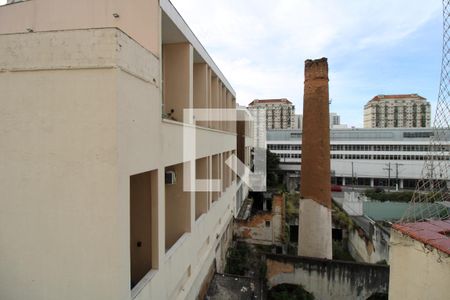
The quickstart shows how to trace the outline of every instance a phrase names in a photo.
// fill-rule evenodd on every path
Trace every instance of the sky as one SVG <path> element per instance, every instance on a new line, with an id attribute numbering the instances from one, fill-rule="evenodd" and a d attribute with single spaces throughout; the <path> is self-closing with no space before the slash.
<path id="1" fill-rule="evenodd" d="M 331 111 L 341 115 L 341 122 L 350 126 L 363 127 L 363 106 L 377 94 L 389 94 L 416 93 L 427 98 L 435 109 L 439 85 L 442 41 L 442 12 L 441 1 L 405 0 L 346 0 L 342 1 L 328 0 L 280 0 L 276 1 L 260 0 L 171 0 L 174 5 L 209 53 L 236 91 L 238 104 L 245 105 L 254 99 L 277 98 L 289 98 L 295 105 L 297 115 L 302 113 L 304 60 L 327 57 L 329 65 Z"/>
<path id="2" fill-rule="evenodd" d="M 295 105 L 297 115 L 302 113 L 304 60 L 327 57 L 329 65 L 331 111 L 341 115 L 341 122 L 350 126 L 363 127 L 363 106 L 377 94 L 417 93 L 430 101 L 434 112 L 439 85 L 442 39 L 442 9 L 440 0 L 352 0 L 276 0 L 171 0 L 236 91 L 238 104 L 246 105 L 254 99 L 277 98 L 289 98 Z M 7 0 L 0 0 L 1 5 Z"/>

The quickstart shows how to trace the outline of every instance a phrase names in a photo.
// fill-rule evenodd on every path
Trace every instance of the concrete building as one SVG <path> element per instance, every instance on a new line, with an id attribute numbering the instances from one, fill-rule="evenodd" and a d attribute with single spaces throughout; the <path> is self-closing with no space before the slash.
<path id="1" fill-rule="evenodd" d="M 258 99 L 253 100 L 248 106 L 248 109 L 252 111 L 253 110 L 264 109 L 266 112 L 266 129 L 285 129 L 294 128 L 295 120 L 295 114 L 294 112 L 295 108 L 291 101 L 285 98 L 280 99 L 266 99 L 262 100 Z"/>
<path id="2" fill-rule="evenodd" d="M 345 124 L 341 124 L 340 121 L 340 115 L 339 115 L 336 113 L 330 113 L 330 128 L 347 128 L 347 125 Z M 297 115 L 297 113 L 294 117 L 294 127 L 293 125 L 292 129 L 303 129 L 303 115 L 301 114 Z"/>
<path id="3" fill-rule="evenodd" d="M 430 103 L 426 99 L 416 94 L 404 94 L 402 95 L 377 95 L 364 106 L 364 128 L 394 128 L 398 127 L 409 128 L 415 128 L 419 127 L 426 128 L 430 127 L 431 113 Z"/>
<path id="4" fill-rule="evenodd" d="M 241 188 L 242 183 L 226 165 L 225 160 L 238 152 L 236 122 L 199 120 L 193 125 L 182 115 L 185 108 L 236 108 L 235 91 L 176 10 L 168 0 L 111 1 L 30 0 L 0 6 L 0 145 L 0 257 L 0 299 L 10 300 L 93 299 L 193 299 L 204 293 L 208 280 L 215 270 L 223 269 L 225 255 L 232 236 L 232 220 L 246 191 Z M 217 190 L 188 190 L 184 189 L 185 171 L 199 179 L 214 179 Z M 250 153 L 246 126 L 239 134 L 245 137 L 240 152 Z M 196 139 L 183 144 L 184 127 L 195 133 Z M 182 149 L 196 144 L 196 150 L 187 161 Z M 249 154 L 244 161 L 249 165 Z"/>
<path id="5" fill-rule="evenodd" d="M 415 188 L 417 181 L 421 178 L 424 161 L 427 155 L 433 155 L 438 159 L 443 159 L 440 149 L 430 149 L 430 139 L 434 134 L 434 129 L 410 129 L 404 128 L 380 129 L 375 128 L 371 129 L 331 129 L 331 167 L 332 183 L 343 185 L 378 186 L 391 186 L 394 190 L 397 183 L 399 188 Z M 288 173 L 290 185 L 298 182 L 302 152 L 301 140 L 303 131 L 297 130 L 268 130 L 267 135 L 267 148 L 278 155 L 281 163 L 280 167 Z M 439 136 L 445 139 L 441 141 L 445 148 L 450 149 L 450 136 L 445 132 Z"/>
<path id="6" fill-rule="evenodd" d="M 450 231 L 450 220 L 431 220 L 412 223 L 395 224 L 392 231 L 391 229 L 390 252 L 391 263 L 390 268 L 389 299 L 395 300 L 404 299 L 418 300 L 423 299 L 437 300 L 444 299 L 448 299 L 450 294 L 450 239 L 448 235 Z"/>
<path id="7" fill-rule="evenodd" d="M 293 129 L 302 129 L 303 127 L 303 115 L 299 114 L 295 114 L 294 119 L 294 124 Z"/>
<path id="8" fill-rule="evenodd" d="M 341 125 L 340 120 L 340 115 L 339 115 L 336 113 L 330 113 L 330 128 L 333 128 L 335 126 Z"/>

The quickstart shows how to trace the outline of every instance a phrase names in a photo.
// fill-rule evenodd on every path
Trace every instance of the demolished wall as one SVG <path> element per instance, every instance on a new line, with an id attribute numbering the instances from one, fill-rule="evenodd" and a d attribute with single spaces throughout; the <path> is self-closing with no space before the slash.
<path id="1" fill-rule="evenodd" d="M 274 195 L 272 198 L 272 211 L 260 211 L 255 214 L 249 216 L 247 219 L 235 221 L 235 228 L 234 232 L 237 238 L 245 240 L 250 243 L 269 245 L 276 244 L 280 244 L 284 243 L 285 227 L 284 197 L 281 195 Z"/>

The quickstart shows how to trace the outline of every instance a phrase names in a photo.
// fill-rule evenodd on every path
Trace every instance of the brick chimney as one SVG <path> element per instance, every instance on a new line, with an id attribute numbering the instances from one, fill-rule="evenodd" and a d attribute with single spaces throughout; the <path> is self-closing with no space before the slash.
<path id="1" fill-rule="evenodd" d="M 321 59 L 305 61 L 305 73 L 303 115 L 302 152 L 301 175 L 301 194 L 299 220 L 299 241 L 298 254 L 304 256 L 327 258 L 332 259 L 331 218 L 330 150 L 329 111 L 328 63 L 326 57 Z"/>

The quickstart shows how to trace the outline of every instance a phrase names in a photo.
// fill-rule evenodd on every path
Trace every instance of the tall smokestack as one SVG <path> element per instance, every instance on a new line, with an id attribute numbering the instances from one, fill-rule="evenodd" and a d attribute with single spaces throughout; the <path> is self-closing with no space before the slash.
<path id="1" fill-rule="evenodd" d="M 330 155 L 329 106 L 328 67 L 327 58 L 305 61 L 305 72 L 303 116 L 302 154 L 301 175 L 301 194 L 299 220 L 299 240 L 298 255 L 332 259 L 331 212 Z"/>

